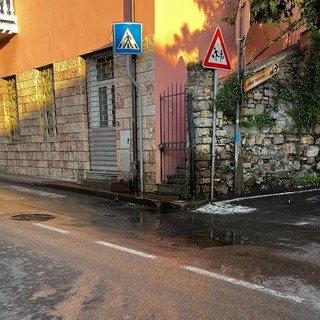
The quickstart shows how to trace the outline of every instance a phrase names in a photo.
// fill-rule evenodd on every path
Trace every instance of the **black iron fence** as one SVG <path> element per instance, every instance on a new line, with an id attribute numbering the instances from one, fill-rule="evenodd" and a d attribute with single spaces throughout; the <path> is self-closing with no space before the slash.
<path id="1" fill-rule="evenodd" d="M 187 118 L 186 101 L 185 88 L 180 84 L 173 84 L 160 95 L 160 143 L 159 147 L 161 154 L 161 179 L 162 183 L 183 184 L 187 182 L 187 162 L 188 158 L 187 149 Z"/>

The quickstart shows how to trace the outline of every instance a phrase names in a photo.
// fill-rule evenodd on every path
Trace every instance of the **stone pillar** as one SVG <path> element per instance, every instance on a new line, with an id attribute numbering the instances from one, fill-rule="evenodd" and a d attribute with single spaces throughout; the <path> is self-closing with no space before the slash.
<path id="1" fill-rule="evenodd" d="M 202 66 L 198 64 L 193 64 L 188 66 L 187 91 L 188 96 L 192 97 L 192 118 L 195 137 L 195 177 L 196 193 L 203 193 L 207 196 L 210 192 L 211 170 L 211 153 L 212 135 L 211 131 L 212 125 L 213 84 L 213 72 L 210 70 L 204 70 Z"/>

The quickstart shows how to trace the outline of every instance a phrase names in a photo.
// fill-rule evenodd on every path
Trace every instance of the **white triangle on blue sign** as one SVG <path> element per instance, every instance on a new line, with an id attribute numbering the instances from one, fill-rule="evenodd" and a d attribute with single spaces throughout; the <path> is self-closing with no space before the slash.
<path id="1" fill-rule="evenodd" d="M 139 50 L 139 47 L 132 34 L 129 29 L 130 28 L 127 28 L 118 46 L 118 49 L 128 49 Z"/>

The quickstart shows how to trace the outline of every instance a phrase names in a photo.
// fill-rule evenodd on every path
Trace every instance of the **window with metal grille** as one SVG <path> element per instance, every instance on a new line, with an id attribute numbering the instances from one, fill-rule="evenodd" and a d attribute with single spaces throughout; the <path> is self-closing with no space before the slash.
<path id="1" fill-rule="evenodd" d="M 107 86 L 99 87 L 99 98 L 100 120 L 100 127 L 111 126 L 115 126 L 115 111 L 114 104 L 115 106 L 114 91 L 114 85 L 112 85 L 108 87 Z"/>
<path id="2" fill-rule="evenodd" d="M 45 68 L 39 69 L 39 81 L 38 85 L 39 93 L 39 102 L 42 107 L 42 111 L 44 120 L 45 140 L 49 140 L 55 138 L 57 134 L 56 119 L 56 112 L 54 88 L 53 69 L 54 67 L 50 66 Z"/>
<path id="3" fill-rule="evenodd" d="M 18 97 L 17 93 L 16 80 L 15 76 L 13 77 L 7 78 L 5 79 L 7 88 L 7 93 L 4 97 L 5 108 L 7 116 L 7 120 L 9 125 L 9 134 L 11 142 L 20 142 L 21 140 L 20 127 L 19 114 Z"/>
<path id="4" fill-rule="evenodd" d="M 88 65 L 88 75 L 87 79 L 88 83 L 89 117 L 90 124 L 90 128 L 109 127 L 116 127 L 115 110 L 115 96 L 114 73 L 113 51 L 111 49 L 101 53 L 87 57 Z"/>
<path id="5" fill-rule="evenodd" d="M 97 81 L 101 81 L 111 79 L 115 78 L 114 77 L 114 69 L 113 56 L 112 51 L 108 51 L 106 55 L 102 57 L 96 59 L 97 79 Z"/>

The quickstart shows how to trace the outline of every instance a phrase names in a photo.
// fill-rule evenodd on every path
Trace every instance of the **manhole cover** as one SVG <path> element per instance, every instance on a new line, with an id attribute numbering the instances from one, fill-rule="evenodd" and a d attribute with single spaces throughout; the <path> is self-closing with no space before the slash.
<path id="1" fill-rule="evenodd" d="M 53 215 L 45 214 L 21 214 L 12 216 L 13 221 L 14 220 L 23 221 L 44 221 L 49 220 L 54 218 L 54 216 Z"/>

